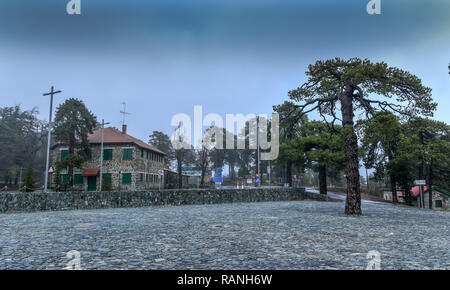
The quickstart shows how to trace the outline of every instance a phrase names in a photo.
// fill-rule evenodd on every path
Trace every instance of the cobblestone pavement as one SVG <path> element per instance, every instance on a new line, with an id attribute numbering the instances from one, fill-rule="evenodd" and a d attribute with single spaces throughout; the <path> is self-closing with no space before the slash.
<path id="1" fill-rule="evenodd" d="M 75 250 L 81 253 L 80 266 L 84 269 L 365 269 L 369 261 L 366 254 L 373 249 L 380 253 L 381 269 L 450 269 L 449 236 L 450 212 L 437 212 L 384 204 L 363 204 L 364 215 L 360 217 L 349 217 L 344 215 L 344 202 L 299 201 L 295 202 L 274 202 L 239 204 L 199 205 L 168 207 L 132 208 L 10 214 L 0 214 L 0 269 L 63 269 L 70 259 L 65 256 L 68 251 Z"/>

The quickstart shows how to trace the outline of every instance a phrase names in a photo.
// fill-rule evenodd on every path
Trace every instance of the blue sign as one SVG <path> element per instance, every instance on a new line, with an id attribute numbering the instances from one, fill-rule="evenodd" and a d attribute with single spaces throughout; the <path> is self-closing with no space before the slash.
<path id="1" fill-rule="evenodd" d="M 213 179 L 215 183 L 223 183 L 223 177 L 214 177 Z"/>
<path id="2" fill-rule="evenodd" d="M 222 175 L 223 169 L 221 168 L 216 168 L 215 171 L 215 176 L 218 177 L 222 177 Z"/>
<path id="3" fill-rule="evenodd" d="M 255 183 L 259 183 L 259 178 L 255 178 Z"/>

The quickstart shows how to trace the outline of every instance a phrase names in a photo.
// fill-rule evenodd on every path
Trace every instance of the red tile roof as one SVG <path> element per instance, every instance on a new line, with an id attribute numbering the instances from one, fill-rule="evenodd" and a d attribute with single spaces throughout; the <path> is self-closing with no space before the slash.
<path id="1" fill-rule="evenodd" d="M 127 134 L 123 134 L 121 131 L 116 128 L 112 127 L 104 128 L 104 144 L 128 144 L 132 143 L 136 145 L 141 148 L 153 151 L 165 155 L 165 153 L 158 149 L 146 143 L 141 140 L 131 136 Z M 101 130 L 97 130 L 88 136 L 89 143 L 94 144 L 101 144 Z"/>
<path id="2" fill-rule="evenodd" d="M 412 196 L 418 196 L 420 193 L 420 187 L 418 186 L 414 186 L 411 190 Z M 426 186 L 424 186 L 424 191 L 425 191 L 429 188 Z"/>
<path id="3" fill-rule="evenodd" d="M 99 168 L 87 168 L 82 171 L 82 176 L 97 176 L 99 173 Z"/>

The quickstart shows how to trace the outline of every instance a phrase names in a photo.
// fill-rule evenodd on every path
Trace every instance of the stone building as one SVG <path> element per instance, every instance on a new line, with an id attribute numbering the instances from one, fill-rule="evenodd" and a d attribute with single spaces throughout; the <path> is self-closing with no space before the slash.
<path id="1" fill-rule="evenodd" d="M 104 190 L 109 184 L 112 190 L 138 190 L 154 188 L 159 188 L 160 184 L 163 186 L 159 173 L 163 172 L 165 153 L 152 146 L 149 145 L 142 141 L 127 134 L 125 124 L 121 131 L 113 127 L 104 128 L 104 141 L 102 157 L 103 159 L 103 176 L 102 181 Z M 91 155 L 81 168 L 74 168 L 74 189 L 93 191 L 99 191 L 100 158 L 101 142 L 101 130 L 95 130 L 88 138 L 91 148 Z M 53 149 L 53 164 L 58 160 L 67 156 L 69 152 L 67 147 L 58 143 Z M 64 182 L 68 179 L 67 170 L 61 171 L 61 181 Z"/>
<path id="2" fill-rule="evenodd" d="M 434 186 L 432 188 L 432 208 L 434 209 L 441 210 L 448 210 L 450 205 L 450 192 L 448 192 L 438 187 Z M 427 188 L 424 193 L 425 208 L 429 208 L 429 191 Z"/>

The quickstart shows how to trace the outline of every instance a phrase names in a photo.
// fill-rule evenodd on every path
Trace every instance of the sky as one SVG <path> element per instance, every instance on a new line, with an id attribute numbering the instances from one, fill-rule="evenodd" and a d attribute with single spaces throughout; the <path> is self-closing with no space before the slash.
<path id="1" fill-rule="evenodd" d="M 1 0 L 0 5 L 0 106 L 21 105 L 24 109 L 39 108 L 41 119 L 48 119 L 49 98 L 42 96 L 53 85 L 63 92 L 55 97 L 55 107 L 69 97 L 80 98 L 97 117 L 120 129 L 122 102 L 126 102 L 130 115 L 126 117 L 128 133 L 145 141 L 154 129 L 170 134 L 174 128 L 169 124 L 173 115 L 179 113 L 193 114 L 194 105 L 202 105 L 204 113 L 231 114 L 271 114 L 272 106 L 287 101 L 287 92 L 299 86 L 306 80 L 305 73 L 308 65 L 322 59 L 359 57 L 377 61 L 383 61 L 411 72 L 423 80 L 423 84 L 432 88 L 434 99 L 439 105 L 433 118 L 450 123 L 450 78 L 447 67 L 450 60 L 450 0 L 381 0 L 382 15 L 369 15 L 366 11 L 367 0 L 165 0 L 81 0 L 81 15 L 67 15 L 66 9 L 67 0 Z"/>

